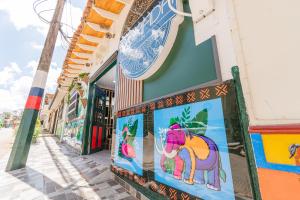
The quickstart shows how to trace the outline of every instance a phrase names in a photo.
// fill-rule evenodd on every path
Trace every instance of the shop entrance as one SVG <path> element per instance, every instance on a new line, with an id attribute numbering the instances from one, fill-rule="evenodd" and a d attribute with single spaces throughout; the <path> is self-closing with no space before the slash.
<path id="1" fill-rule="evenodd" d="M 91 135 L 90 142 L 90 153 L 94 153 L 102 150 L 106 150 L 110 149 L 111 143 L 112 134 L 113 126 L 113 115 L 115 87 L 115 67 L 113 67 L 98 80 L 93 84 L 93 97 L 91 113 L 91 122 L 90 131 Z"/>

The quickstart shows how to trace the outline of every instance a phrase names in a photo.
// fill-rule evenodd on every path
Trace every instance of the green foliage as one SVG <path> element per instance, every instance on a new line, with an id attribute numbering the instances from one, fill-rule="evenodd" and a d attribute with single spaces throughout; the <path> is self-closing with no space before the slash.
<path id="1" fill-rule="evenodd" d="M 79 131 L 76 135 L 76 140 L 79 141 L 80 141 L 81 137 L 81 133 Z"/>
<path id="2" fill-rule="evenodd" d="M 82 78 L 80 79 L 84 78 L 84 77 L 89 75 L 89 73 L 81 73 L 78 75 L 80 77 L 78 78 Z"/>
<path id="3" fill-rule="evenodd" d="M 133 143 L 137 132 L 138 124 L 138 120 L 136 120 L 132 123 L 129 122 L 128 125 L 129 132 L 130 134 L 128 138 L 127 139 L 127 143 L 131 145 L 131 146 L 135 146 L 134 145 Z"/>
<path id="4" fill-rule="evenodd" d="M 180 117 L 171 118 L 170 121 L 170 126 L 175 124 L 177 123 L 181 125 L 181 127 L 185 127 L 185 125 L 188 121 L 190 118 L 190 107 L 186 107 L 182 113 L 182 116 Z"/>
<path id="5" fill-rule="evenodd" d="M 136 135 L 137 130 L 138 126 L 138 120 L 135 120 L 131 126 L 129 126 L 129 132 L 130 132 L 132 137 L 135 137 Z"/>
<path id="6" fill-rule="evenodd" d="M 74 80 L 69 87 L 68 90 L 68 92 L 71 92 L 75 85 L 74 82 Z"/>
<path id="7" fill-rule="evenodd" d="M 127 124 L 127 123 L 125 124 L 123 124 L 122 132 L 128 125 Z M 127 134 L 127 131 L 124 135 L 123 133 L 122 136 L 123 140 L 124 140 Z"/>
<path id="8" fill-rule="evenodd" d="M 82 88 L 81 84 L 79 83 L 75 83 L 75 86 L 74 86 L 76 90 L 81 90 Z"/>
<path id="9" fill-rule="evenodd" d="M 224 181 L 222 182 L 226 182 L 226 174 L 224 170 L 222 169 L 219 170 L 220 176 L 220 178 Z"/>
<path id="10" fill-rule="evenodd" d="M 35 126 L 35 127 L 32 139 L 32 143 L 36 143 L 37 141 L 37 139 L 41 133 L 41 124 L 39 119 L 37 119 Z"/>
<path id="11" fill-rule="evenodd" d="M 175 118 L 171 118 L 169 124 L 171 126 L 179 122 L 179 118 L 177 117 Z"/>
<path id="12" fill-rule="evenodd" d="M 207 127 L 208 119 L 208 113 L 207 109 L 204 109 L 198 113 L 192 120 L 186 123 L 186 127 L 192 131 L 197 134 L 201 134 L 204 135 L 206 131 Z"/>
<path id="13" fill-rule="evenodd" d="M 196 134 L 200 134 L 204 135 L 206 131 L 207 127 L 208 119 L 208 113 L 207 109 L 204 109 L 198 113 L 197 114 L 192 120 L 190 114 L 191 113 L 190 108 L 191 107 L 185 107 L 180 117 L 177 117 L 179 116 L 170 119 L 170 126 L 175 124 L 177 123 L 181 125 L 179 126 L 186 128 L 190 131 Z"/>
<path id="14" fill-rule="evenodd" d="M 67 98 L 67 103 L 70 104 L 70 102 L 71 96 L 69 91 Z"/>

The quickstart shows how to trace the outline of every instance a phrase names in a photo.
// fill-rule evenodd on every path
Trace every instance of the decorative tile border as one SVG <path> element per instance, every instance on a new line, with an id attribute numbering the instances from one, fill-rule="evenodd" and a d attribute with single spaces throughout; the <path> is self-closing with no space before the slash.
<path id="1" fill-rule="evenodd" d="M 169 97 L 163 98 L 156 101 L 145 104 L 119 111 L 117 114 L 118 117 L 125 117 L 131 115 L 143 113 L 145 113 L 150 110 L 150 111 L 162 109 L 174 106 L 176 106 L 188 103 L 192 103 L 207 100 L 226 96 L 230 93 L 232 81 L 227 81 L 221 84 L 209 87 L 196 89 L 188 92 L 183 93 Z"/>
<path id="2" fill-rule="evenodd" d="M 135 196 L 139 199 L 149 199 L 141 193 L 136 190 L 136 188 L 135 188 L 122 179 L 120 178 L 126 178 L 138 184 L 146 189 L 150 189 L 152 191 L 172 200 L 182 199 L 183 200 L 199 200 L 199 198 L 190 195 L 184 192 L 182 192 L 174 188 L 168 186 L 164 184 L 154 181 L 147 182 L 145 178 L 137 175 L 129 171 L 113 165 L 111 165 L 111 170 L 115 175 L 114 179 L 118 182 L 124 187 L 131 193 L 131 195 Z M 140 197 L 143 196 L 142 198 Z"/>

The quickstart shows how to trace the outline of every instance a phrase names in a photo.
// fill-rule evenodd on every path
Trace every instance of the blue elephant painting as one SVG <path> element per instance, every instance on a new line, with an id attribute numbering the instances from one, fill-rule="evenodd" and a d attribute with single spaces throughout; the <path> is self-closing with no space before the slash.
<path id="1" fill-rule="evenodd" d="M 221 99 L 216 99 L 203 102 L 201 102 L 154 111 L 154 124 L 155 146 L 154 156 L 155 164 L 155 180 L 162 183 L 189 193 L 195 196 L 206 199 L 234 199 L 234 194 L 231 171 L 227 143 Z"/>

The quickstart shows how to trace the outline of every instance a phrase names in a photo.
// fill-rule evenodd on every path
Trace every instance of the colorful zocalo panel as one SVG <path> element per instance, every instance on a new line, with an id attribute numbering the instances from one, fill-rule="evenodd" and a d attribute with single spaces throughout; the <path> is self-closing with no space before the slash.
<path id="1" fill-rule="evenodd" d="M 266 134 L 252 133 L 251 136 L 256 162 L 257 168 L 264 168 L 268 169 L 284 171 L 289 172 L 296 173 L 300 174 L 299 160 L 300 154 L 299 148 L 300 138 L 300 134 Z"/>
<path id="2" fill-rule="evenodd" d="M 263 200 L 273 200 L 294 199 L 298 199 L 294 197 L 299 197 L 300 179 L 300 162 L 299 164 L 300 156 L 300 129 L 298 133 L 286 133 L 282 130 L 278 130 L 276 131 L 272 130 L 271 132 L 255 133 L 251 133 L 252 146 L 254 151 L 258 174 L 259 182 L 260 189 Z"/>
<path id="3" fill-rule="evenodd" d="M 132 172 L 132 168 L 126 168 L 116 162 L 112 164 L 111 170 L 128 183 L 135 187 L 137 183 L 141 190 L 148 191 L 144 193 L 150 199 L 194 200 L 203 199 L 253 199 L 252 191 L 245 151 L 237 108 L 235 91 L 233 86 L 233 82 L 229 81 L 217 85 L 203 88 L 199 88 L 158 99 L 154 101 L 128 108 L 117 113 L 117 126 L 116 135 L 118 142 L 115 142 L 115 152 L 113 156 L 114 160 L 120 159 L 119 152 L 121 152 L 122 141 L 124 137 L 119 137 L 123 130 L 123 124 L 127 124 L 128 118 L 137 115 L 143 115 L 143 140 L 139 140 L 143 146 L 143 175 Z M 128 158 L 124 163 L 128 165 Z"/>
<path id="4" fill-rule="evenodd" d="M 155 148 L 154 152 L 155 180 L 162 183 L 186 192 L 198 197 L 205 199 L 234 199 L 234 193 L 229 155 L 227 145 L 226 134 L 223 115 L 221 98 L 163 109 L 154 111 L 154 122 Z"/>
<path id="5" fill-rule="evenodd" d="M 134 115 L 117 119 L 116 135 L 115 146 L 115 159 L 114 161 L 117 166 L 121 167 L 139 175 L 143 176 L 143 114 L 137 114 L 139 115 Z"/>

